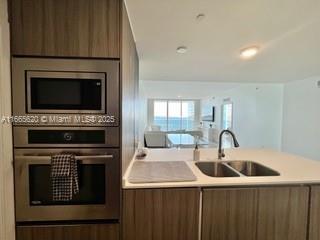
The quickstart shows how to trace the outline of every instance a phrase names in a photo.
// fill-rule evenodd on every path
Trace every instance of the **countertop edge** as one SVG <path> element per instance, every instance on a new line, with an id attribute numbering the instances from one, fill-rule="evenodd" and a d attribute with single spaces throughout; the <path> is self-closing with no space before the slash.
<path id="1" fill-rule="evenodd" d="M 269 186 L 308 185 L 313 185 L 320 184 L 320 162 L 307 159 L 294 155 L 272 150 L 260 149 L 252 149 L 230 150 L 229 149 L 232 160 L 243 160 L 244 156 L 247 154 L 255 156 L 262 161 L 255 161 L 261 163 L 280 172 L 285 172 L 280 177 L 245 177 L 229 178 L 231 177 L 221 178 L 209 177 L 203 174 L 194 164 L 195 162 L 189 158 L 191 151 L 186 149 L 176 151 L 172 150 L 163 150 L 163 157 L 166 161 L 173 160 L 181 161 L 185 156 L 189 156 L 185 161 L 191 170 L 197 178 L 197 181 L 187 182 L 170 182 L 148 183 L 130 183 L 128 179 L 132 166 L 135 161 L 144 161 L 144 160 L 136 160 L 136 151 L 125 173 L 122 178 L 122 189 L 143 189 L 166 188 L 209 188 L 244 187 L 253 187 L 257 186 L 265 187 Z M 151 149 L 149 152 L 151 156 L 145 160 L 146 161 L 153 161 L 152 155 L 157 154 L 162 154 L 160 150 Z M 274 159 L 268 163 L 267 165 L 262 157 L 263 154 L 272 156 Z M 216 152 L 216 149 L 206 150 Z M 281 166 L 282 171 L 275 166 Z M 293 161 L 289 165 L 287 161 Z M 173 155 L 178 156 L 175 160 Z M 288 171 L 283 171 L 287 167 Z M 308 171 L 310 171 L 310 176 L 308 175 Z M 171 156 L 167 157 L 170 152 Z M 155 159 L 156 162 L 159 159 Z M 301 170 L 305 172 L 298 171 Z"/>

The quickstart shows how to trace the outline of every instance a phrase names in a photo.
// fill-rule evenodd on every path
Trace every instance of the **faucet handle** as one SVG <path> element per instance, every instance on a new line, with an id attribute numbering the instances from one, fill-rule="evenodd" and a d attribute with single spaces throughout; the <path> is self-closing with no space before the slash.
<path id="1" fill-rule="evenodd" d="M 224 158 L 225 157 L 225 153 L 223 148 L 221 151 L 221 157 Z"/>
<path id="2" fill-rule="evenodd" d="M 220 149 L 222 150 L 219 150 L 218 155 L 218 159 L 221 159 L 225 157 L 224 149 Z"/>

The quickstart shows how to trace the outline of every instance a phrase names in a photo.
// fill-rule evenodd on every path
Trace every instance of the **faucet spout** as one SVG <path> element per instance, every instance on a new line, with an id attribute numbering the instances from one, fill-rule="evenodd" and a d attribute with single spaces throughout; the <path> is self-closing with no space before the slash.
<path id="1" fill-rule="evenodd" d="M 233 143 L 234 147 L 238 148 L 240 146 L 236 138 L 234 133 L 232 131 L 228 130 L 225 130 L 221 131 L 221 132 L 219 136 L 219 142 L 218 155 L 218 159 L 220 160 L 224 157 L 225 157 L 224 149 L 222 147 L 222 138 L 225 133 L 227 133 L 231 135 L 233 140 Z"/>

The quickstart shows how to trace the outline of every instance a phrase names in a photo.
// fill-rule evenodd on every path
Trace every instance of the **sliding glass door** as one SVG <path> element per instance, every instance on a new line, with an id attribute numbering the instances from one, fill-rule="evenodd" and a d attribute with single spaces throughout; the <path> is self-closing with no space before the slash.
<path id="1" fill-rule="evenodd" d="M 181 128 L 184 129 L 194 129 L 195 127 L 195 102 L 193 101 L 184 101 L 182 102 L 181 123 Z"/>
<path id="2" fill-rule="evenodd" d="M 195 121 L 195 102 L 191 100 L 155 100 L 153 106 L 153 124 L 159 126 L 162 131 L 171 131 L 186 130 L 190 130 L 194 129 Z"/>
<path id="3" fill-rule="evenodd" d="M 166 130 L 167 128 L 167 118 L 168 112 L 167 105 L 167 101 L 154 101 L 154 105 L 153 110 L 154 110 L 153 117 L 153 124 L 160 127 L 160 130 Z"/>
<path id="4" fill-rule="evenodd" d="M 223 131 L 225 129 L 232 130 L 233 124 L 233 104 L 231 103 L 224 103 L 222 106 L 222 127 Z"/>
<path id="5" fill-rule="evenodd" d="M 168 101 L 168 126 L 167 130 L 170 131 L 182 130 L 181 129 L 181 119 L 182 121 L 181 113 L 181 109 L 182 109 L 180 101 Z"/>

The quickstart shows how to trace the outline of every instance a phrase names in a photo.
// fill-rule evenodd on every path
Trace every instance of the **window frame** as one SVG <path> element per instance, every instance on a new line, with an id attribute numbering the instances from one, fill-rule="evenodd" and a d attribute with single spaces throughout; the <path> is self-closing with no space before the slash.
<path id="1" fill-rule="evenodd" d="M 225 130 L 224 129 L 224 107 L 227 105 L 231 105 L 231 123 L 229 128 L 226 129 L 230 130 L 233 130 L 234 125 L 233 120 L 234 122 L 234 103 L 231 101 L 228 101 L 224 102 L 221 106 L 221 129 Z"/>
<path id="2" fill-rule="evenodd" d="M 152 101 L 151 106 L 152 104 L 151 108 L 148 108 L 148 111 L 152 110 L 151 111 L 152 113 L 147 115 L 151 117 L 151 121 L 149 121 L 149 125 L 155 125 L 155 117 L 154 113 L 155 109 L 154 108 L 155 102 L 166 102 L 167 107 L 166 110 L 167 110 L 166 117 L 166 129 L 161 130 L 164 131 L 168 132 L 175 131 L 181 131 L 183 130 L 182 125 L 183 118 L 182 117 L 182 111 L 183 113 L 182 107 L 182 103 L 185 102 L 193 102 L 194 107 L 193 112 L 194 110 L 194 116 L 193 121 L 195 122 L 197 118 L 196 115 L 197 109 L 196 111 L 197 105 L 197 101 L 200 101 L 197 99 L 159 99 L 148 99 Z M 169 102 L 179 102 L 180 104 L 180 125 L 179 129 L 175 130 L 169 130 Z"/>

